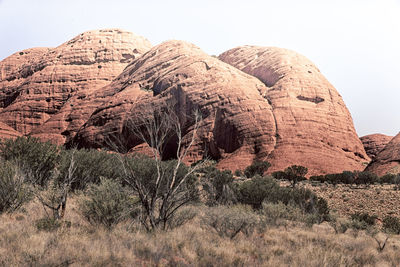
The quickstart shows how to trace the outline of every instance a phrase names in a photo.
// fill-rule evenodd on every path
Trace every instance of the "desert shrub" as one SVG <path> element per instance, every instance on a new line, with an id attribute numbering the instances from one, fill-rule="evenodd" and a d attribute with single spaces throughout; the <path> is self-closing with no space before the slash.
<path id="1" fill-rule="evenodd" d="M 272 173 L 271 176 L 276 179 L 278 180 L 282 180 L 286 179 L 286 175 L 284 171 L 276 171 Z"/>
<path id="2" fill-rule="evenodd" d="M 392 174 L 386 174 L 381 177 L 380 176 L 379 182 L 383 184 L 384 183 L 392 184 L 395 183 L 397 176 L 398 175 Z"/>
<path id="3" fill-rule="evenodd" d="M 317 176 L 312 176 L 308 179 L 311 181 L 319 182 L 322 183 L 326 182 L 326 177 L 323 175 L 319 175 Z"/>
<path id="4" fill-rule="evenodd" d="M 263 201 L 269 196 L 275 192 L 279 190 L 279 186 L 272 177 L 263 177 L 256 175 L 251 179 L 243 182 L 235 184 L 235 191 L 238 201 L 243 204 L 250 205 L 255 209 L 260 209 Z"/>
<path id="5" fill-rule="evenodd" d="M 228 237 L 232 239 L 238 234 L 242 233 L 246 235 L 249 235 L 254 232 L 259 222 L 258 216 L 252 210 L 252 209 L 245 206 L 239 205 L 234 206 L 219 206 L 208 208 L 204 215 L 202 219 L 203 224 L 212 228 L 221 236 Z"/>
<path id="6" fill-rule="evenodd" d="M 365 230 L 370 228 L 374 226 L 376 222 L 377 216 L 375 215 L 370 215 L 367 213 L 355 213 L 351 215 L 351 221 L 352 219 L 351 227 L 357 230 Z"/>
<path id="7" fill-rule="evenodd" d="M 356 184 L 360 184 L 369 185 L 374 183 L 378 181 L 378 177 L 377 175 L 370 172 L 364 171 L 362 172 L 355 172 L 355 182 Z"/>
<path id="8" fill-rule="evenodd" d="M 306 167 L 297 165 L 293 165 L 287 168 L 286 168 L 284 172 L 285 174 L 284 178 L 290 181 L 293 188 L 294 187 L 297 183 L 306 179 L 305 176 L 307 174 L 308 170 Z"/>
<path id="9" fill-rule="evenodd" d="M 256 175 L 258 175 L 263 176 L 264 174 L 268 169 L 271 165 L 269 162 L 265 161 L 261 161 L 255 160 L 250 166 L 246 167 L 244 171 L 244 175 L 248 178 L 250 178 Z"/>
<path id="10" fill-rule="evenodd" d="M 400 219 L 396 217 L 390 216 L 386 216 L 383 220 L 383 228 L 386 232 L 396 234 L 400 234 Z"/>
<path id="11" fill-rule="evenodd" d="M 25 177 L 20 171 L 18 167 L 10 162 L 4 162 L 0 161 L 0 214 L 4 212 L 12 212 L 16 210 L 21 207 L 21 205 L 30 199 L 32 194 L 27 184 L 24 183 Z"/>
<path id="12" fill-rule="evenodd" d="M 243 176 L 243 172 L 241 170 L 237 169 L 237 171 L 236 169 L 234 173 L 235 175 L 235 176 L 239 177 Z"/>
<path id="13" fill-rule="evenodd" d="M 123 187 L 116 181 L 102 178 L 99 185 L 95 184 L 90 185 L 86 192 L 86 197 L 81 199 L 79 206 L 81 212 L 83 216 L 90 224 L 101 225 L 109 229 L 118 223 L 124 220 L 130 216 L 134 210 L 135 205 L 137 204 L 137 200 L 131 197 Z"/>
<path id="14" fill-rule="evenodd" d="M 122 171 L 121 165 L 116 154 L 112 154 L 105 151 L 90 150 L 83 149 L 74 151 L 72 150 L 63 151 L 61 154 L 61 163 L 59 169 L 59 173 L 58 180 L 62 180 L 68 173 L 71 155 L 71 153 L 74 153 L 75 167 L 74 176 L 74 180 L 71 185 L 71 190 L 84 190 L 88 184 L 94 183 L 98 184 L 100 181 L 100 177 L 104 177 L 108 179 L 117 179 L 121 177 Z"/>
<path id="15" fill-rule="evenodd" d="M 195 218 L 198 214 L 198 210 L 196 206 L 186 206 L 176 212 L 173 216 L 167 223 L 167 229 L 173 229 L 181 226 L 187 223 Z"/>
<path id="16" fill-rule="evenodd" d="M 62 224 L 62 222 L 52 217 L 48 217 L 46 216 L 35 221 L 35 227 L 40 231 L 45 231 L 49 232 L 57 230 Z"/>
<path id="17" fill-rule="evenodd" d="M 291 205 L 300 209 L 303 213 L 312 214 L 315 222 L 321 222 L 330 219 L 329 214 L 329 209 L 327 203 L 325 199 L 319 197 L 309 189 L 301 188 L 277 187 L 272 187 L 272 189 L 264 200 L 266 202 L 275 203 L 282 203 L 286 205 Z"/>
<path id="18" fill-rule="evenodd" d="M 221 171 L 214 167 L 208 170 L 205 174 L 205 180 L 204 178 L 203 188 L 207 194 L 207 205 L 225 204 L 229 204 L 235 202 L 235 197 L 233 192 L 231 188 L 233 180 L 233 176 L 231 171 L 227 170 Z"/>
<path id="19" fill-rule="evenodd" d="M 2 141 L 0 145 L 0 156 L 7 161 L 16 161 L 22 170 L 32 183 L 37 184 L 42 186 L 46 184 L 52 176 L 55 168 L 58 165 L 60 158 L 59 154 L 60 150 L 57 146 L 47 142 L 41 142 L 39 139 L 30 137 L 19 137 L 14 140 L 10 139 Z"/>
<path id="20" fill-rule="evenodd" d="M 348 219 L 344 218 L 339 218 L 335 216 L 331 216 L 330 220 L 329 221 L 329 225 L 334 229 L 336 234 L 343 233 L 345 233 L 350 227 L 351 229 L 352 224 Z"/>
<path id="21" fill-rule="evenodd" d="M 304 212 L 302 212 L 300 208 L 292 205 L 286 205 L 281 202 L 275 203 L 267 202 L 263 202 L 262 205 L 262 209 L 258 212 L 264 217 L 262 217 L 264 222 L 268 225 L 279 225 L 279 221 L 283 219 L 285 220 L 298 221 L 302 221 L 304 217 Z"/>

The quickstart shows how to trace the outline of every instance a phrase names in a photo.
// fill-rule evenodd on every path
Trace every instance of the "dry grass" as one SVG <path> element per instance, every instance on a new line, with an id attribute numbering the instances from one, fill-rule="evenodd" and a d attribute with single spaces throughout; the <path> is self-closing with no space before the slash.
<path id="1" fill-rule="evenodd" d="M 320 184 L 316 186 L 313 186 L 309 183 L 304 183 L 304 186 L 312 190 L 319 196 L 325 198 L 328 202 L 329 209 L 343 216 L 348 216 L 357 212 L 368 212 L 366 213 L 377 215 L 381 221 L 386 216 L 400 216 L 400 190 L 394 190 L 394 185 L 373 185 L 369 187 L 356 187 L 348 185 L 344 185 L 340 184 L 335 186 L 330 184 Z"/>
<path id="2" fill-rule="evenodd" d="M 344 234 L 334 234 L 328 226 L 322 225 L 309 228 L 295 224 L 290 226 L 268 226 L 264 229 L 247 236 L 240 234 L 233 239 L 219 236 L 212 228 L 200 224 L 201 216 L 206 209 L 199 207 L 199 215 L 192 221 L 182 226 L 167 232 L 146 233 L 130 222 L 121 223 L 111 231 L 92 226 L 86 223 L 76 210 L 76 197 L 73 197 L 64 220 L 71 221 L 71 227 L 63 226 L 54 232 L 38 231 L 33 222 L 46 214 L 38 203 L 32 202 L 25 206 L 25 211 L 12 214 L 4 214 L 0 216 L 0 266 L 7 266 L 400 266 L 400 236 L 391 236 L 384 250 L 380 253 L 377 248 L 377 242 L 370 236 L 361 231 L 357 236 L 349 232 Z M 384 239 L 384 235 L 380 234 L 377 238 Z"/>

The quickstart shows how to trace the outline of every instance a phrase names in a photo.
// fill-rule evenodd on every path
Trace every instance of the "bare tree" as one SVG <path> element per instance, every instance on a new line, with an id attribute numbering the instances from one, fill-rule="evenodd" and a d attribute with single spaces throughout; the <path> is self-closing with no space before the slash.
<path id="1" fill-rule="evenodd" d="M 138 170 L 138 166 L 129 162 L 133 157 L 121 156 L 120 157 L 124 172 L 123 180 L 139 197 L 142 208 L 141 222 L 148 231 L 158 228 L 165 229 L 168 221 L 172 218 L 177 210 L 197 197 L 197 188 L 194 181 L 194 172 L 205 163 L 201 163 L 193 166 L 187 166 L 183 163 L 186 157 L 195 140 L 201 121 L 201 117 L 200 112 L 195 111 L 192 118 L 185 118 L 190 121 L 190 133 L 184 137 L 183 123 L 177 114 L 171 109 L 157 110 L 150 115 L 142 114 L 128 121 L 128 130 L 143 142 L 147 143 L 151 149 L 154 160 L 154 172 L 146 177 L 141 177 L 140 170 Z M 162 158 L 168 145 L 176 142 L 176 149 L 175 160 L 166 162 L 162 162 Z"/>
<path id="2" fill-rule="evenodd" d="M 71 186 L 75 179 L 74 173 L 76 169 L 75 161 L 74 157 L 76 149 L 73 149 L 70 156 L 68 170 L 63 178 L 61 176 L 61 180 L 57 180 L 53 179 L 50 183 L 47 191 L 43 193 L 38 193 L 37 197 L 41 203 L 44 207 L 51 210 L 52 214 L 54 220 L 58 220 L 63 218 L 65 214 L 68 196 L 69 191 L 70 193 Z"/>

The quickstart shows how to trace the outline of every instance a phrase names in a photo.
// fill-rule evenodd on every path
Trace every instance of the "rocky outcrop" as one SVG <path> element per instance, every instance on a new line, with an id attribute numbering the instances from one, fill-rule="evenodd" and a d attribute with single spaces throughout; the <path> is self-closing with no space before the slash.
<path id="1" fill-rule="evenodd" d="M 136 139 L 129 133 L 128 120 L 136 121 L 139 116 L 148 116 L 155 108 L 159 109 L 174 103 L 178 113 L 187 115 L 181 118 L 184 125 L 184 136 L 191 136 L 193 122 L 189 119 L 194 108 L 200 109 L 204 119 L 197 135 L 195 143 L 189 157 L 190 163 L 208 156 L 219 161 L 219 167 L 237 169 L 246 167 L 259 155 L 268 156 L 275 147 L 275 124 L 271 106 L 261 93 L 267 89 L 262 82 L 217 59 L 206 54 L 194 45 L 180 41 L 169 41 L 155 47 L 127 67 L 122 74 L 109 85 L 100 91 L 107 92 L 114 92 L 113 96 L 108 96 L 101 106 L 94 111 L 87 123 L 81 128 L 72 142 L 85 147 L 101 147 L 109 145 L 107 141 L 117 139 L 126 146 L 127 150 L 140 145 L 140 141 Z M 173 142 L 164 158 L 173 155 L 176 149 Z"/>
<path id="2" fill-rule="evenodd" d="M 361 137 L 360 139 L 368 156 L 372 159 L 388 144 L 393 137 L 394 136 L 389 136 L 382 134 L 371 134 Z"/>
<path id="3" fill-rule="evenodd" d="M 272 105 L 276 131 L 276 143 L 274 149 L 265 159 L 269 160 L 272 164 L 271 170 L 279 170 L 293 164 L 298 164 L 306 166 L 311 170 L 311 174 L 317 174 L 340 172 L 344 170 L 362 170 L 369 160 L 359 139 L 354 128 L 351 116 L 338 92 L 326 79 L 315 65 L 305 57 L 295 52 L 281 48 L 269 47 L 244 46 L 232 49 L 220 55 L 219 59 L 234 66 L 243 71 L 258 78 L 268 87 L 261 95 Z"/>
<path id="4" fill-rule="evenodd" d="M 0 120 L 23 134 L 28 134 L 34 129 L 43 124 L 62 108 L 67 101 L 76 94 L 80 92 L 88 93 L 104 86 L 111 82 L 125 67 L 129 63 L 139 55 L 147 51 L 152 45 L 144 38 L 122 30 L 113 29 L 111 30 L 98 30 L 83 33 L 56 48 L 35 48 L 18 52 L 0 62 L 0 109 Z M 39 132 L 58 134 L 58 129 L 53 132 L 54 123 L 51 123 L 49 128 L 43 128 Z M 68 122 L 58 121 L 57 128 L 64 128 Z"/>
<path id="5" fill-rule="evenodd" d="M 191 154 L 191 162 L 201 159 L 205 154 L 218 161 L 219 167 L 233 170 L 244 168 L 256 159 L 270 161 L 273 167 L 271 171 L 282 169 L 293 164 L 307 165 L 311 175 L 338 172 L 345 170 L 362 170 L 369 160 L 355 131 L 351 117 L 340 95 L 309 60 L 289 50 L 274 48 L 247 47 L 231 50 L 220 56 L 221 60 L 232 64 L 235 68 L 207 55 L 194 45 L 179 41 L 170 41 L 155 47 L 127 67 L 124 72 L 112 83 L 100 91 L 108 93 L 101 106 L 97 108 L 72 141 L 86 147 L 102 147 L 116 136 L 126 145 L 128 150 L 140 144 L 129 132 L 127 121 L 151 113 L 155 106 L 159 108 L 175 102 L 180 112 L 189 116 L 192 109 L 198 106 L 205 117 Z M 191 132 L 191 124 L 185 126 L 187 137 Z M 99 99 L 103 98 L 89 96 L 88 99 Z M 259 80 L 249 75 L 255 75 Z"/>
<path id="6" fill-rule="evenodd" d="M 369 159 L 354 129 L 351 117 L 340 95 L 309 60 L 293 51 L 276 48 L 246 46 L 233 49 L 222 54 L 219 59 L 206 54 L 194 45 L 181 41 L 169 41 L 152 48 L 147 40 L 134 34 L 118 30 L 101 30 L 84 33 L 56 48 L 34 48 L 19 52 L 0 62 L 0 121 L 5 123 L 0 128 L 12 135 L 30 135 L 62 145 L 98 148 L 118 144 L 131 153 L 140 152 L 150 153 L 151 149 L 132 134 L 130 123 L 152 114 L 154 110 L 173 107 L 180 115 L 186 144 L 193 131 L 192 111 L 199 108 L 203 118 L 188 158 L 187 164 L 207 157 L 217 160 L 219 167 L 233 170 L 246 168 L 254 160 L 269 160 L 272 164 L 271 171 L 283 169 L 292 164 L 304 165 L 309 168 L 309 175 L 339 172 L 346 170 L 362 170 Z M 173 138 L 163 155 L 165 159 L 173 157 L 177 148 Z"/>
<path id="7" fill-rule="evenodd" d="M 3 139 L 13 139 L 22 136 L 22 134 L 16 131 L 12 128 L 5 124 L 0 122 L 0 140 Z"/>
<path id="8" fill-rule="evenodd" d="M 396 174 L 400 173 L 400 133 L 393 138 L 391 140 L 375 157 L 367 167 L 366 170 L 377 174 L 381 176 L 385 174 L 390 173 Z"/>

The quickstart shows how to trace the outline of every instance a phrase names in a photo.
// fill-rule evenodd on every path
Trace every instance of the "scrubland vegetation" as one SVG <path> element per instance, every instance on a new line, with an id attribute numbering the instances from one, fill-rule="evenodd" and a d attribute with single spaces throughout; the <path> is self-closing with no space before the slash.
<path id="1" fill-rule="evenodd" d="M 212 162 L 204 162 L 197 168 L 179 165 L 175 174 L 176 160 L 164 161 L 158 166 L 155 159 L 138 155 L 122 156 L 118 154 L 94 150 L 67 150 L 30 138 L 20 138 L 1 142 L 0 189 L 0 266 L 120 266 L 132 265 L 189 266 L 336 266 L 398 266 L 400 262 L 400 219 L 394 214 L 380 218 L 366 211 L 343 216 L 330 210 L 327 199 L 320 197 L 310 189 L 324 186 L 313 177 L 312 186 L 305 186 L 301 183 L 307 171 L 303 166 L 293 166 L 272 176 L 264 174 L 269 167 L 268 163 L 256 162 L 245 170 L 243 175 L 234 177 L 230 171 L 219 171 Z M 141 186 L 142 194 L 153 194 L 155 190 L 159 170 L 166 179 L 151 199 L 138 194 L 137 187 Z M 171 176 L 181 184 L 176 191 L 171 192 Z M 173 208 L 173 212 L 163 214 L 163 204 Z M 359 173 L 345 173 L 346 177 L 361 177 Z M 155 203 L 153 213 L 148 210 L 153 198 Z M 384 182 L 394 182 L 396 188 L 396 175 Z M 275 178 L 288 179 L 285 183 Z M 371 185 L 362 183 L 366 189 Z M 164 200 L 170 196 L 169 204 Z"/>

